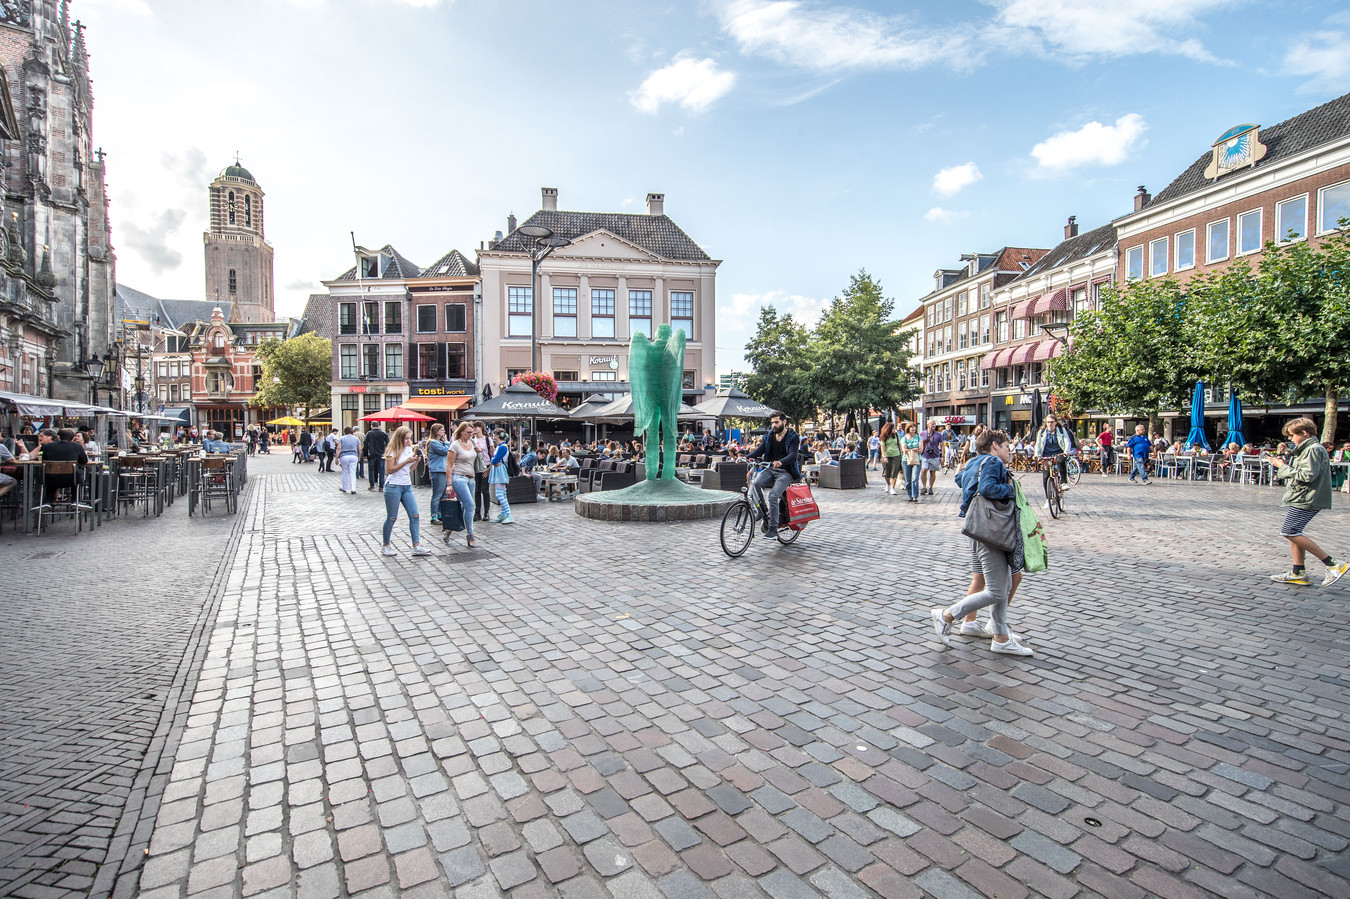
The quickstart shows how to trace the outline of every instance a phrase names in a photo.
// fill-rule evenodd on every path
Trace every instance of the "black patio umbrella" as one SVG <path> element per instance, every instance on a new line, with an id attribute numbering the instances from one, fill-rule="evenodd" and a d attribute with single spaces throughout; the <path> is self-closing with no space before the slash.
<path id="1" fill-rule="evenodd" d="M 1045 414 L 1043 407 L 1041 392 L 1039 388 L 1035 388 L 1032 394 L 1031 402 L 1030 421 L 1030 430 L 1033 434 L 1038 431 L 1044 422 Z"/>
<path id="2" fill-rule="evenodd" d="M 851 411 L 847 414 L 843 430 L 845 435 L 846 435 L 857 429 L 855 413 Z"/>
<path id="3" fill-rule="evenodd" d="M 499 395 L 483 402 L 469 410 L 466 417 L 499 420 L 508 420 L 530 418 L 567 418 L 567 412 L 536 393 L 534 389 L 523 383 L 517 383 L 508 387 Z"/>
<path id="4" fill-rule="evenodd" d="M 693 407 L 698 412 L 718 419 L 726 417 L 757 419 L 769 418 L 776 410 L 751 398 L 739 389 L 733 387 L 725 390 L 719 390 L 714 397 Z"/>
<path id="5" fill-rule="evenodd" d="M 491 399 L 494 394 L 490 383 L 485 383 L 482 393 L 482 399 L 487 400 Z"/>
<path id="6" fill-rule="evenodd" d="M 588 420 L 594 417 L 597 411 L 611 402 L 603 396 L 598 394 L 593 394 L 568 413 L 568 418 L 579 420 Z"/>

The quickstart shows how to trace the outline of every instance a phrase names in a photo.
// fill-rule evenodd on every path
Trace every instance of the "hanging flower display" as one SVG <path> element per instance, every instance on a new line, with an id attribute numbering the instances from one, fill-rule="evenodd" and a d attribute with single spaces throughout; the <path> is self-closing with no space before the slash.
<path id="1" fill-rule="evenodd" d="M 512 384 L 519 383 L 524 383 L 532 389 L 540 396 L 550 402 L 556 402 L 557 396 L 557 384 L 552 375 L 542 372 L 528 371 L 518 375 L 512 380 Z"/>
<path id="2" fill-rule="evenodd" d="M 1049 397 L 1048 402 L 1049 409 L 1062 421 L 1067 421 L 1073 419 L 1073 410 L 1068 400 L 1057 394 L 1052 393 Z"/>

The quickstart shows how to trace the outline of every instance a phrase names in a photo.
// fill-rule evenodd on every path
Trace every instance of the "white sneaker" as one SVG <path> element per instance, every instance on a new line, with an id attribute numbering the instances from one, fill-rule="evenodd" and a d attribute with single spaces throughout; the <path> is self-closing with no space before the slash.
<path id="1" fill-rule="evenodd" d="M 390 544 L 384 544 L 382 550 L 382 554 L 386 556 L 397 556 L 398 554 L 397 550 Z"/>
<path id="2" fill-rule="evenodd" d="M 431 551 L 421 544 L 418 544 L 413 547 L 411 554 L 413 556 L 428 556 L 433 555 Z"/>
<path id="3" fill-rule="evenodd" d="M 1023 646 L 1015 636 L 1010 635 L 1009 639 L 1005 643 L 991 642 L 990 649 L 996 653 L 1030 657 L 1035 655 L 1031 648 Z"/>
<path id="4" fill-rule="evenodd" d="M 936 635 L 940 642 L 945 646 L 951 646 L 950 635 L 952 631 L 952 624 L 945 621 L 943 614 L 945 610 L 938 608 L 931 609 L 931 615 Z"/>

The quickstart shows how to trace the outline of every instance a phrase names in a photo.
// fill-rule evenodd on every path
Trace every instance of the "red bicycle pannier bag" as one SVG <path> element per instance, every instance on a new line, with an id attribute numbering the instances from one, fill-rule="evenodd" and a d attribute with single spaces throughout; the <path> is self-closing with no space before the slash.
<path id="1" fill-rule="evenodd" d="M 791 529 L 798 530 L 804 528 L 807 523 L 820 517 L 818 507 L 808 484 L 803 483 L 790 485 L 787 489 L 785 499 L 788 509 L 788 525 Z"/>

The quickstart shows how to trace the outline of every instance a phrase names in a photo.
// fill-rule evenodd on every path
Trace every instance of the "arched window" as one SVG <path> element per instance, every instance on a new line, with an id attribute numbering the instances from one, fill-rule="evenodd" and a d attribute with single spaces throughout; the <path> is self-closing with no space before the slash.
<path id="1" fill-rule="evenodd" d="M 233 295 L 237 293 L 237 283 L 236 270 L 230 268 L 228 275 L 228 289 L 230 294 Z"/>
<path id="2" fill-rule="evenodd" d="M 229 191 L 227 197 L 228 221 L 231 225 L 235 224 L 235 197 L 233 191 Z"/>
<path id="3" fill-rule="evenodd" d="M 245 224 L 247 227 L 251 227 L 251 198 L 249 195 L 245 195 L 244 199 L 245 215 Z"/>

